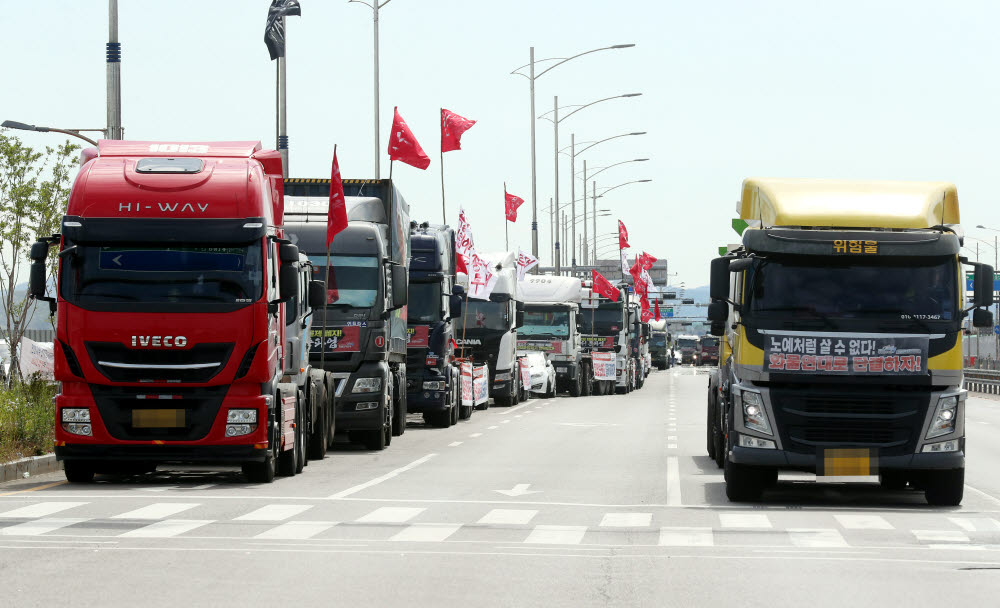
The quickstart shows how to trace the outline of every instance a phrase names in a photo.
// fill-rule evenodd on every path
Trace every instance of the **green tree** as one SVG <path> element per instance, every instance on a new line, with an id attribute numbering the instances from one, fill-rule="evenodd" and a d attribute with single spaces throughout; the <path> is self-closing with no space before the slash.
<path id="1" fill-rule="evenodd" d="M 57 231 L 62 213 L 68 200 L 74 152 L 80 147 L 68 142 L 54 149 L 47 147 L 44 152 L 39 152 L 27 146 L 17 137 L 0 130 L 0 306 L 4 315 L 0 320 L 0 337 L 10 346 L 11 358 L 9 372 L 5 380 L 8 387 L 22 378 L 18 364 L 17 349 L 34 312 L 34 308 L 25 289 L 19 283 L 27 278 L 29 263 L 28 254 L 32 243 L 40 236 L 48 236 Z"/>

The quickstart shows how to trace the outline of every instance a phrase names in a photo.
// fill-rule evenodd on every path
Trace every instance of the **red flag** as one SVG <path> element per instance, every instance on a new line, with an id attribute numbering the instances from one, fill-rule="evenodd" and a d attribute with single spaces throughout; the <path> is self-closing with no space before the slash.
<path id="1" fill-rule="evenodd" d="M 332 168 L 329 199 L 327 235 L 327 247 L 328 250 L 336 235 L 348 226 L 348 222 L 343 184 L 335 147 L 332 164 Z"/>
<path id="2" fill-rule="evenodd" d="M 425 169 L 430 165 L 430 160 L 417 141 L 410 129 L 400 115 L 398 109 L 394 109 L 394 117 L 388 150 L 390 161 L 397 160 L 420 169 Z"/>
<path id="3" fill-rule="evenodd" d="M 468 271 L 465 260 L 463 254 L 456 252 L 456 272 L 461 272 L 468 275 Z"/>
<path id="4" fill-rule="evenodd" d="M 654 310 L 655 320 L 657 321 L 661 320 L 661 315 L 658 300 L 654 300 Z"/>
<path id="5" fill-rule="evenodd" d="M 618 221 L 619 241 L 619 245 L 620 249 L 626 249 L 630 247 L 628 240 L 628 232 L 625 226 L 621 220 Z"/>
<path id="6" fill-rule="evenodd" d="M 474 125 L 477 121 L 465 118 L 443 108 L 441 110 L 441 148 L 442 152 L 446 152 L 461 149 L 461 136 Z"/>
<path id="7" fill-rule="evenodd" d="M 644 294 L 640 299 L 641 311 L 640 320 L 644 323 L 648 323 L 652 318 L 652 314 L 650 311 L 650 307 L 648 299 Z"/>
<path id="8" fill-rule="evenodd" d="M 516 222 L 517 216 L 517 209 L 524 203 L 523 199 L 512 194 L 507 193 L 505 185 L 504 187 L 505 199 L 505 212 L 507 221 Z"/>
<path id="9" fill-rule="evenodd" d="M 457 343 L 454 338 L 451 338 L 450 341 L 450 345 L 454 350 L 458 350 L 459 348 Z"/>
<path id="10" fill-rule="evenodd" d="M 657 261 L 657 258 L 645 252 L 642 252 L 638 259 L 638 263 L 643 270 L 648 270 L 652 268 L 654 263 Z"/>
<path id="11" fill-rule="evenodd" d="M 602 275 L 596 270 L 592 270 L 593 286 L 595 292 L 601 295 L 616 303 L 620 296 L 620 291 L 616 288 Z"/>

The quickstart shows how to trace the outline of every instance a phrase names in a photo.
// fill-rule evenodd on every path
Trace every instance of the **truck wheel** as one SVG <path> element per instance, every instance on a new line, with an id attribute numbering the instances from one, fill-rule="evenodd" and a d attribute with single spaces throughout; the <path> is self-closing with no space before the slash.
<path id="1" fill-rule="evenodd" d="M 69 460 L 64 461 L 64 471 L 67 481 L 71 483 L 90 483 L 94 480 L 95 472 L 93 466 L 89 463 L 85 461 Z"/>
<path id="2" fill-rule="evenodd" d="M 316 389 L 314 396 L 315 398 L 314 409 L 317 413 L 317 419 L 313 421 L 313 427 L 308 446 L 309 446 L 308 457 L 313 460 L 322 460 L 327 452 L 329 441 L 328 431 L 329 425 L 327 418 L 327 394 L 325 385 L 320 384 Z"/>
<path id="3" fill-rule="evenodd" d="M 459 409 L 459 415 L 460 419 L 467 420 L 471 417 L 475 408 L 473 405 L 463 405 L 462 401 L 460 383 L 460 378 L 454 377 L 452 384 L 453 388 L 452 397 L 453 404 Z"/>
<path id="4" fill-rule="evenodd" d="M 582 388 L 582 372 L 578 367 L 577 374 L 575 380 L 572 380 L 569 386 L 569 393 L 571 397 L 577 397 L 581 396 Z"/>
<path id="5" fill-rule="evenodd" d="M 324 402 L 324 409 L 326 412 L 328 449 L 332 449 L 335 441 L 336 429 L 336 384 L 332 385 L 324 383 L 326 398 Z"/>
<path id="6" fill-rule="evenodd" d="M 383 422 L 381 428 L 368 431 L 365 436 L 365 445 L 367 449 L 378 451 L 384 450 L 391 442 L 392 432 L 392 400 L 389 399 Z"/>
<path id="7" fill-rule="evenodd" d="M 406 426 L 407 404 L 405 386 L 405 380 L 402 385 L 394 380 L 394 399 L 393 404 L 394 414 L 392 422 L 392 436 L 400 436 L 405 432 Z"/>
<path id="8" fill-rule="evenodd" d="M 707 450 L 708 456 L 714 460 L 716 455 L 715 452 L 715 436 L 716 432 L 715 425 L 715 420 L 716 414 L 715 409 L 714 386 L 710 380 L 708 388 L 707 407 Z"/>
<path id="9" fill-rule="evenodd" d="M 964 468 L 960 469 L 927 471 L 926 476 L 925 496 L 928 503 L 933 506 L 958 506 L 962 502 L 964 490 Z"/>
<path id="10" fill-rule="evenodd" d="M 278 463 L 277 474 L 281 476 L 288 477 L 294 476 L 297 471 L 297 467 L 301 445 L 296 436 L 296 439 L 291 450 L 282 450 L 278 458 Z M 280 446 L 280 435 L 283 435 L 284 429 L 284 421 L 281 422 L 279 434 L 279 439 L 276 445 Z M 298 434 L 296 426 L 296 435 Z"/>
<path id="11" fill-rule="evenodd" d="M 296 416 L 296 443 L 298 447 L 296 461 L 296 474 L 301 473 L 307 464 L 308 436 L 308 430 L 306 425 L 305 406 L 304 394 L 299 390 L 299 398 Z"/>
<path id="12" fill-rule="evenodd" d="M 760 471 L 753 467 L 733 463 L 727 458 L 725 462 L 725 478 L 727 498 L 732 502 L 756 502 L 760 500 L 765 480 Z"/>
<path id="13" fill-rule="evenodd" d="M 458 405 L 453 402 L 449 410 L 451 420 L 451 424 L 454 425 L 458 423 L 460 418 L 460 413 L 459 409 L 460 409 Z"/>
<path id="14" fill-rule="evenodd" d="M 589 365 L 584 364 L 582 368 L 584 376 L 583 381 L 583 396 L 590 396 L 594 394 L 594 387 L 592 370 Z"/>
<path id="15" fill-rule="evenodd" d="M 275 477 L 278 457 L 278 451 L 280 448 L 280 442 L 275 440 L 275 433 L 272 431 L 271 443 L 271 447 L 263 462 L 252 462 L 244 463 L 242 467 L 243 472 L 251 483 L 272 483 Z"/>

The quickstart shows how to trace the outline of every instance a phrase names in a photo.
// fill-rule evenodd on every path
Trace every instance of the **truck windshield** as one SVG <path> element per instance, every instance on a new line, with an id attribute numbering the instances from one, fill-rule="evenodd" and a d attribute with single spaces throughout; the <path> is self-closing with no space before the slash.
<path id="1" fill-rule="evenodd" d="M 666 344 L 666 336 L 661 334 L 654 334 L 651 339 L 651 345 L 660 347 L 664 347 Z"/>
<path id="2" fill-rule="evenodd" d="M 529 310 L 525 310 L 523 327 L 518 328 L 518 338 L 537 339 L 569 339 L 569 312 L 564 310 Z"/>
<path id="3" fill-rule="evenodd" d="M 374 305 L 379 291 L 379 260 L 373 256 L 355 256 L 333 255 L 330 259 L 326 286 L 327 292 L 327 306 L 341 307 L 369 308 Z M 308 256 L 313 266 L 313 280 L 324 280 L 324 272 L 327 262 L 326 256 Z"/>
<path id="4" fill-rule="evenodd" d="M 149 245 L 126 245 L 110 247 L 78 244 L 62 265 L 62 294 L 66 300 L 80 305 L 121 303 L 156 304 L 191 302 L 234 304 L 248 304 L 260 299 L 263 291 L 263 267 L 262 244 L 256 243 L 250 245 L 218 247 L 188 247 Z"/>
<path id="5" fill-rule="evenodd" d="M 700 344 L 702 348 L 714 348 L 718 346 L 718 340 L 715 338 L 706 337 L 701 339 Z"/>
<path id="6" fill-rule="evenodd" d="M 408 320 L 412 322 L 429 323 L 441 321 L 441 284 L 436 282 L 424 282 L 420 283 L 410 282 L 408 294 Z"/>
<path id="7" fill-rule="evenodd" d="M 581 309 L 579 316 L 583 333 L 587 334 L 610 335 L 620 333 L 622 324 L 622 313 L 621 309 L 591 309 Z"/>
<path id="8" fill-rule="evenodd" d="M 463 320 L 467 331 L 473 331 L 479 329 L 498 330 L 505 331 L 511 328 L 507 303 L 469 299 L 463 311 Z"/>
<path id="9" fill-rule="evenodd" d="M 745 300 L 752 315 L 783 320 L 820 319 L 835 327 L 834 319 L 869 319 L 889 321 L 952 321 L 958 318 L 956 260 L 949 257 L 872 258 L 868 259 L 815 257 L 785 258 L 777 256 L 759 262 L 749 271 Z"/>
<path id="10" fill-rule="evenodd" d="M 677 343 L 680 348 L 687 348 L 692 349 L 696 347 L 697 341 L 693 339 L 688 339 L 682 338 L 677 340 Z"/>

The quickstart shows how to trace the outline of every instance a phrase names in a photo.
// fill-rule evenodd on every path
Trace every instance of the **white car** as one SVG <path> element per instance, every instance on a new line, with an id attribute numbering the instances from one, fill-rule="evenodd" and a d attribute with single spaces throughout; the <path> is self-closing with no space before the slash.
<path id="1" fill-rule="evenodd" d="M 541 352 L 530 352 L 525 355 L 529 365 L 531 380 L 531 392 L 546 397 L 555 397 L 556 374 L 555 370 L 550 361 Z"/>

